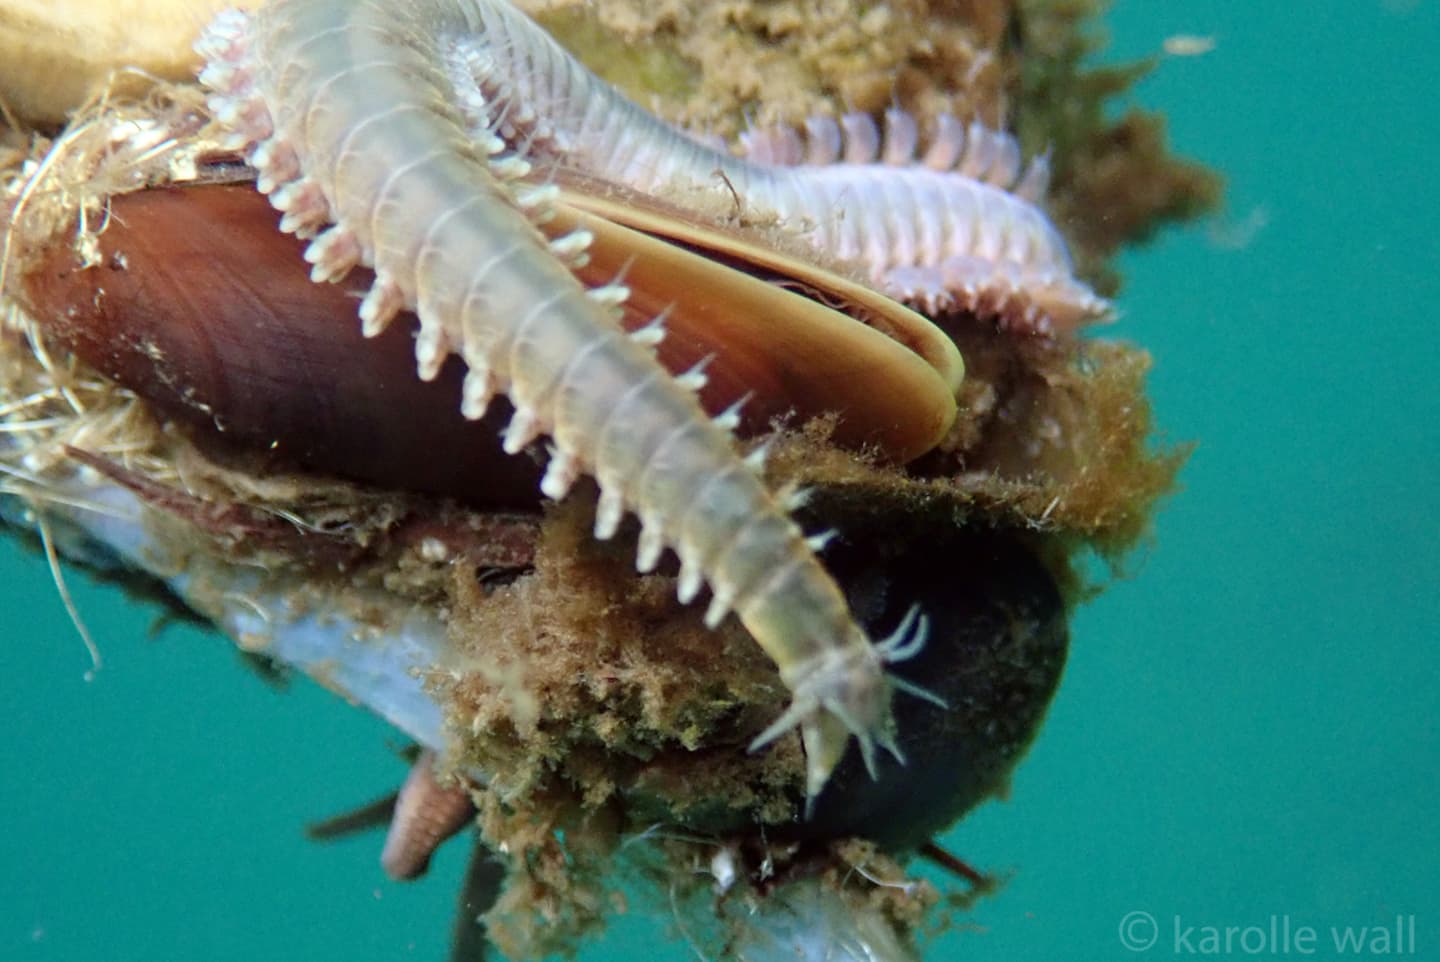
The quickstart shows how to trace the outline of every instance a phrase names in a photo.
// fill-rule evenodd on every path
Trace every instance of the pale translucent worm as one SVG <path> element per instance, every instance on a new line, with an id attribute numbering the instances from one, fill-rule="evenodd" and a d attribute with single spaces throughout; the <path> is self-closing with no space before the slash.
<path id="1" fill-rule="evenodd" d="M 502 102 L 472 79 L 482 62 L 503 50 L 514 71 L 580 70 L 555 52 L 526 51 L 518 44 L 548 37 L 502 3 L 429 1 L 402 4 L 346 0 L 281 0 L 249 16 L 233 12 L 218 17 L 196 45 L 208 63 L 200 78 L 213 89 L 212 110 L 258 170 L 258 186 L 284 214 L 282 228 L 315 237 L 306 253 L 316 280 L 336 280 L 360 263 L 375 270 L 375 282 L 359 307 L 365 331 L 378 333 L 403 308 L 419 315 L 417 358 L 421 377 L 433 379 L 449 352 L 459 353 L 467 366 L 462 410 L 478 418 L 494 394 L 505 393 L 516 408 L 503 444 L 513 454 L 547 433 L 553 445 L 542 491 L 560 499 L 581 472 L 594 476 L 600 488 L 595 527 L 597 538 L 612 537 L 628 509 L 641 519 L 638 569 L 650 571 L 667 545 L 680 557 L 679 597 L 688 603 L 707 581 L 713 594 L 704 620 L 713 628 L 731 609 L 776 663 L 793 703 L 754 743 L 757 748 L 798 724 L 807 753 L 807 792 L 818 794 L 853 734 L 871 767 L 877 744 L 897 754 L 884 661 L 907 657 L 923 640 L 924 620 L 911 617 L 886 641 L 872 645 L 805 537 L 757 476 L 757 459 L 740 460 L 730 439 L 737 411 L 709 420 L 693 393 L 704 381 L 700 370 L 673 379 L 652 355 L 658 327 L 627 335 L 616 321 L 616 305 L 627 293 L 619 284 L 587 291 L 564 263 L 583 256 L 589 239 L 583 229 L 550 241 L 535 226 L 546 218 L 551 193 L 523 181 L 531 166 L 510 135 L 519 124 L 538 137 L 542 120 L 515 98 Z M 583 110 L 579 80 L 568 86 L 571 107 Z M 517 32 L 497 32 L 495 24 L 527 26 Z M 558 131 L 544 133 L 558 147 Z"/>
<path id="2" fill-rule="evenodd" d="M 994 317 L 1015 328 L 1043 332 L 1068 328 L 1106 316 L 1110 306 L 1076 278 L 1065 242 L 1036 203 L 1049 173 L 1042 159 L 1019 178 L 1020 154 L 1014 139 L 945 117 L 937 118 L 928 149 L 917 160 L 918 136 L 913 120 L 892 110 L 884 139 L 870 118 L 851 114 L 838 123 L 817 118 L 808 123 L 809 147 L 798 164 L 758 163 L 728 154 L 661 121 L 594 76 L 539 27 L 506 2 L 473 0 L 461 4 L 469 32 L 450 37 L 458 63 L 452 80 L 480 119 L 500 115 L 500 131 L 510 142 L 525 142 L 530 160 L 579 168 L 592 175 L 682 204 L 697 193 L 739 198 L 756 220 L 777 219 L 831 259 L 856 261 L 880 290 L 928 308 L 955 307 Z"/>
<path id="3" fill-rule="evenodd" d="M 832 255 L 865 263 L 875 283 L 893 296 L 932 313 L 953 308 L 998 318 L 1002 324 L 1022 331 L 1047 333 L 1104 317 L 1110 305 L 1074 277 L 1067 247 L 1038 206 L 1049 184 L 1049 160 L 1044 154 L 1023 167 L 1019 143 L 1010 135 L 942 113 L 933 120 L 933 131 L 922 153 L 918 123 L 906 112 L 893 108 L 885 112 L 883 133 L 869 114 L 850 113 L 837 120 L 819 115 L 806 120 L 804 135 L 789 125 L 751 131 L 741 137 L 746 157 L 754 163 L 787 166 L 809 189 L 778 205 L 815 221 L 815 241 L 831 244 Z M 817 212 L 828 202 L 836 213 L 827 219 Z"/>

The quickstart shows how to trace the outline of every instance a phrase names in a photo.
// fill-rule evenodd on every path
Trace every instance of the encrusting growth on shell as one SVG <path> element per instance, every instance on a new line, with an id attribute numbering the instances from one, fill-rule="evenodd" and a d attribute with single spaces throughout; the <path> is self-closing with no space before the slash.
<path id="1" fill-rule="evenodd" d="M 322 277 L 340 278 L 358 262 L 375 269 L 375 281 L 359 309 L 365 330 L 382 330 L 402 308 L 413 309 L 421 322 L 415 355 L 421 379 L 434 378 L 447 355 L 457 352 L 474 374 L 465 387 L 465 413 L 479 412 L 491 393 L 505 392 L 516 408 L 503 443 L 514 454 L 545 433 L 566 457 L 547 487 L 559 493 L 582 467 L 601 488 L 595 533 L 612 535 L 624 510 L 635 511 L 642 524 L 640 569 L 652 567 L 667 544 L 711 585 L 710 625 L 732 609 L 778 666 L 795 699 L 780 719 L 753 742 L 756 749 L 798 725 L 807 750 L 807 793 L 818 794 L 853 734 L 870 764 L 877 744 L 896 753 L 884 661 L 896 644 L 873 646 L 851 616 L 842 594 L 752 468 L 735 454 L 729 435 L 704 414 L 690 385 L 669 376 L 648 349 L 622 332 L 608 297 L 594 300 L 570 270 L 582 264 L 592 235 L 581 226 L 554 237 L 541 232 L 550 211 L 516 204 L 517 182 L 530 168 L 509 126 L 538 116 L 517 103 L 496 106 L 482 88 L 457 94 L 451 38 L 481 32 L 481 41 L 507 47 L 515 38 L 493 35 L 496 18 L 507 23 L 519 16 L 503 4 L 437 2 L 403 9 L 285 0 L 253 15 L 222 14 L 196 45 L 209 62 L 201 78 L 213 87 L 212 114 L 248 152 L 271 196 L 321 196 L 330 232 L 313 242 L 310 259 Z M 461 44 L 461 75 L 491 51 Z M 317 203 L 309 217 L 291 223 L 298 232 L 316 232 L 323 220 Z M 479 115 L 486 127 L 478 139 L 470 128 Z M 449 104 L 464 101 L 470 122 Z"/>
<path id="2" fill-rule="evenodd" d="M 758 647 L 752 645 L 737 623 L 725 624 L 713 635 L 701 630 L 699 618 L 676 612 L 669 600 L 671 590 L 687 603 L 701 595 L 706 573 L 693 566 L 661 565 L 661 577 L 636 579 L 628 575 L 625 546 L 591 542 L 590 485 L 582 485 L 582 496 L 544 516 L 526 518 L 526 529 L 564 530 L 570 541 L 552 553 L 547 562 L 595 561 L 589 578 L 577 578 L 569 568 L 556 572 L 534 558 L 534 535 L 523 542 L 531 550 L 508 560 L 497 577 L 494 563 L 451 542 L 426 538 L 425 564 L 415 568 L 421 554 L 400 548 L 400 538 L 377 550 L 404 511 L 421 506 L 424 532 L 455 535 L 463 529 L 473 541 L 492 541 L 488 528 L 473 529 L 435 501 L 414 501 L 416 464 L 396 457 L 395 474 L 356 489 L 329 480 L 337 473 L 330 457 L 299 464 L 312 473 L 293 476 L 284 494 L 269 480 L 259 489 L 257 462 L 246 462 L 226 484 L 194 489 L 196 464 L 204 462 L 173 423 L 159 426 L 174 414 L 121 374 L 78 351 L 62 360 L 86 373 L 92 366 L 117 383 L 100 402 L 86 394 L 87 424 L 96 423 L 103 403 L 123 396 L 130 409 L 155 416 L 136 418 L 123 436 L 103 433 L 118 466 L 121 457 L 155 515 L 173 515 L 179 544 L 228 555 L 238 547 L 249 558 L 263 558 L 278 583 L 300 584 L 309 593 L 333 584 L 336 566 L 327 543 L 345 546 L 345 579 L 376 579 L 408 604 L 442 605 L 462 622 L 482 611 L 488 620 L 480 624 L 465 622 L 450 638 L 474 657 L 465 675 L 428 678 L 427 686 L 465 685 L 462 695 L 491 697 L 493 702 L 474 702 L 445 690 L 446 723 L 463 738 L 446 748 L 449 763 L 488 773 L 498 752 L 501 773 L 533 775 L 534 781 L 510 780 L 520 802 L 515 823 L 534 822 L 534 812 L 549 804 L 566 815 L 555 822 L 565 832 L 564 849 L 592 843 L 569 819 L 580 791 L 585 810 L 610 815 L 623 811 L 628 831 L 645 823 L 646 810 L 636 798 L 662 784 L 674 790 L 657 794 L 660 817 L 668 818 L 719 797 L 731 803 L 750 838 L 759 823 L 763 840 L 771 826 L 794 823 L 796 776 L 802 764 L 797 747 L 788 740 L 775 751 L 747 758 L 738 750 L 748 736 L 781 712 L 786 695 Z M 854 513 L 837 506 L 837 499 L 852 505 L 876 500 L 873 492 L 893 488 L 906 507 L 936 504 L 931 484 L 955 494 L 954 514 L 934 512 L 933 530 L 947 530 L 961 515 L 1019 533 L 1021 541 L 1037 540 L 1056 556 L 1075 550 L 1076 543 L 1117 551 L 1142 533 L 1156 497 L 1169 485 L 1179 456 L 1146 456 L 1148 410 L 1138 381 L 1146 360 L 1137 349 L 1087 341 L 1077 353 L 1073 339 L 1009 338 L 1004 324 L 971 324 L 972 318 L 953 314 L 939 319 L 960 342 L 975 376 L 967 376 L 961 422 L 943 447 L 905 473 L 884 465 L 910 460 L 902 453 L 872 461 L 853 458 L 854 444 L 808 431 L 802 444 L 789 432 L 773 447 L 768 479 L 772 486 L 802 470 L 795 482 L 816 485 L 821 493 L 810 513 L 816 528 L 839 523 L 847 539 L 831 549 L 826 562 L 837 572 L 840 558 L 854 547 L 857 528 Z M 82 214 L 77 239 L 87 239 L 101 269 L 76 271 L 66 238 L 39 239 L 33 203 L 22 239 L 31 256 L 14 264 L 24 274 L 38 249 L 63 256 L 45 268 L 51 282 L 78 288 L 70 302 L 76 310 L 27 305 L 53 350 L 70 351 L 57 331 L 60 324 L 88 324 L 88 310 L 106 306 L 114 338 L 138 350 L 155 348 L 149 335 L 179 324 L 178 317 L 163 318 L 138 337 L 135 318 L 151 314 L 143 296 L 131 299 L 130 318 L 118 313 L 120 279 L 128 274 L 130 282 L 159 279 L 124 238 L 125 231 L 160 233 L 176 209 L 207 209 L 226 193 L 247 198 L 268 230 L 280 218 L 288 229 L 315 236 L 330 225 L 329 202 L 316 184 L 304 179 L 281 184 L 293 156 L 275 146 L 259 154 L 261 162 L 275 169 L 266 180 L 281 216 L 263 209 L 264 198 L 241 188 L 134 190 L 141 184 L 188 180 L 195 175 L 164 174 L 164 164 L 152 164 L 143 176 L 115 177 L 110 132 L 156 122 L 159 133 L 177 129 L 150 104 L 136 126 L 133 113 L 105 114 L 107 127 L 96 130 L 94 154 L 105 156 L 104 177 L 82 176 L 85 203 L 100 196 L 110 217 L 103 237 L 94 234 L 98 217 L 87 224 Z M 889 97 L 917 109 L 918 125 L 886 116 L 884 135 L 868 120 L 848 124 L 858 130 L 854 146 L 843 141 L 830 148 L 828 138 L 842 133 L 840 123 L 810 120 L 795 138 L 811 164 L 834 164 L 839 152 L 890 164 L 920 157 L 920 167 L 949 153 L 952 168 L 961 160 L 954 135 L 942 129 L 961 121 L 930 113 L 911 89 L 859 101 L 837 93 L 834 100 L 879 109 Z M 601 306 L 625 310 L 627 326 L 646 324 L 632 339 L 647 348 L 664 339 L 667 352 L 684 338 L 672 321 L 668 338 L 653 303 L 636 308 L 654 288 L 619 273 L 614 264 L 596 264 L 597 238 L 585 252 L 566 251 L 567 261 L 591 260 L 582 279 L 589 298 Z M 302 354 L 310 360 L 345 359 L 345 369 L 337 373 L 335 385 L 368 380 L 349 361 L 365 347 L 383 347 L 407 370 L 411 364 L 410 317 L 400 317 L 381 344 L 361 345 L 359 325 L 350 325 L 345 345 L 328 344 L 322 323 L 313 325 L 319 335 Z M 413 383 L 441 399 L 428 412 L 444 408 L 458 420 L 460 407 L 447 400 L 466 395 L 462 403 L 475 414 L 502 387 L 487 368 L 465 372 L 453 362 L 434 384 Z M 535 914 L 537 929 L 550 938 L 575 938 L 575 929 L 556 924 L 553 913 L 538 922 L 539 910 L 553 910 L 559 885 L 580 874 L 564 850 L 551 867 L 510 909 Z M 531 180 L 506 181 L 510 197 L 519 209 L 539 217 L 561 205 L 564 181 L 539 160 Z M 705 374 L 714 374 L 705 407 L 721 430 L 732 432 L 743 409 L 742 436 L 752 436 L 772 415 L 756 419 L 755 411 L 786 392 L 762 384 L 749 408 L 729 410 L 714 401 L 714 388 L 726 375 L 723 357 Z M 134 360 L 146 377 L 182 373 L 168 384 L 187 393 L 181 404 L 212 419 L 206 402 L 194 402 L 189 395 L 198 383 L 175 360 L 187 355 L 166 345 L 163 358 L 137 353 Z M 45 400 L 38 390 L 6 380 L 11 394 L 37 406 L 9 415 L 24 433 L 12 435 L 27 442 L 37 435 L 23 422 L 56 413 L 55 422 L 76 420 L 57 399 Z M 280 361 L 261 365 L 260 371 L 281 371 L 279 379 L 293 394 L 331 397 L 328 388 L 309 383 L 281 346 L 287 339 L 273 329 L 249 340 L 275 340 Z M 580 459 L 551 444 L 545 492 L 562 495 L 586 469 Z M 365 333 L 374 335 L 407 304 L 397 285 L 377 286 L 373 307 L 367 302 Z M 316 260 L 332 266 L 322 281 L 339 280 L 338 265 L 363 271 L 363 251 L 351 246 L 352 234 L 336 232 L 333 251 L 316 250 Z M 513 866 L 537 865 L 534 829 L 528 824 L 490 836 L 504 844 Z M 314 288 L 316 300 L 330 297 L 329 318 L 354 308 L 348 289 L 369 287 L 368 278 L 351 273 L 343 286 Z M 529 507 L 541 483 L 542 458 L 499 459 L 487 454 L 497 467 L 522 464 L 526 475 L 518 485 Z M 174 285 L 173 298 L 207 306 L 244 298 L 244 292 L 198 291 L 202 282 Z M 225 274 L 248 255 L 230 250 L 231 232 L 200 257 L 217 268 L 206 280 Z M 872 788 L 853 758 L 827 782 L 827 795 L 843 798 L 846 780 Z M 302 261 L 290 238 L 275 238 L 274 252 L 294 259 L 295 290 L 315 265 Z M 292 431 L 257 416 L 263 436 L 300 444 L 315 431 Z M 214 316 L 210 329 L 221 334 L 252 330 L 239 315 Z M 500 638 L 505 633 L 530 636 L 529 658 L 516 660 Z M 495 442 L 508 410 L 492 404 L 490 422 L 471 425 Z M 547 625 L 529 620 L 529 609 L 568 610 L 572 620 Z M 806 491 L 782 489 L 774 498 L 786 513 L 798 509 Z M 527 695 L 533 713 L 535 693 L 544 693 L 540 719 L 526 718 L 513 701 Z M 500 158 L 492 167 L 499 179 L 516 175 L 524 158 Z M 671 636 L 650 634 L 651 625 L 684 631 L 690 647 L 670 646 Z M 396 421 L 430 421 L 407 402 L 394 405 Z M 935 767 L 913 766 L 896 779 L 905 790 Z M 1108 206 L 1091 202 L 1072 216 L 1108 219 Z M 616 603 L 633 606 L 637 595 L 650 599 L 626 620 L 616 617 Z M 47 198 L 72 189 L 52 178 L 34 195 Z M 142 214 L 140 204 L 163 197 L 176 201 L 166 210 Z M 432 454 L 455 448 L 431 441 L 415 461 L 441 461 Z M 1007 152 L 988 155 L 995 171 L 1007 170 L 1015 158 Z M 1004 108 L 982 99 L 979 113 L 992 119 L 1004 115 Z M 893 511 L 879 511 L 886 544 L 892 540 Z M 373 437 L 356 446 L 377 463 L 387 456 L 376 452 Z M 1064 189 L 1067 149 L 1057 142 L 1057 169 Z M 492 785 L 479 794 L 514 802 L 504 786 Z M 686 354 L 682 363 L 665 362 L 672 372 L 681 372 L 705 351 Z M 657 661 L 638 665 L 634 645 L 646 645 Z M 688 867 L 676 862 L 667 878 L 683 886 Z M 114 347 L 98 334 L 95 357 L 106 358 Z M 935 655 L 943 630 L 937 617 L 937 631 L 923 654 Z M 464 596 L 463 582 L 476 593 L 470 610 L 455 599 Z M 220 373 L 237 362 L 234 354 L 214 358 Z M 819 805 L 811 825 L 823 834 L 828 826 Z M 432 357 L 455 347 L 435 341 L 426 350 Z M 614 506 L 617 527 L 628 506 L 622 497 Z M 925 727 L 905 720 L 901 732 L 911 736 Z M 901 702 L 897 709 L 930 712 L 929 706 Z M 230 431 L 233 426 L 217 409 L 212 421 Z M 246 176 L 228 157 L 222 162 L 234 177 Z M 544 855 L 555 855 L 556 839 L 546 834 Z M 848 870 L 838 886 L 858 884 L 859 876 Z M 925 749 L 904 743 L 911 756 L 928 759 Z M 1011 193 L 1027 194 L 1023 178 L 1010 184 Z M 807 104 L 784 114 L 795 119 L 814 107 Z M 575 904 L 596 905 L 587 892 L 573 898 Z M 946 606 L 925 604 L 922 610 L 940 616 Z M 876 820 L 894 820 L 895 811 L 885 806 Z M 597 628 L 609 630 L 611 645 L 600 643 Z M 392 374 L 370 380 L 412 382 Z M 569 646 L 569 660 L 559 661 L 556 650 Z M 1026 143 L 1046 143 L 1044 129 Z M 934 547 L 928 529 L 921 537 L 928 550 Z M 215 153 L 205 131 L 202 150 Z M 770 111 L 775 101 L 768 96 L 760 111 Z M 547 240 L 569 233 L 547 229 Z M 464 487 L 442 489 L 464 498 Z M 966 119 L 974 114 L 968 105 L 957 113 Z M 237 212 L 227 207 L 218 225 Z M 805 424 L 810 416 L 804 414 L 789 425 Z M 93 444 L 95 433 L 87 427 L 83 435 Z M 46 460 L 47 478 L 58 462 Z M 209 526 L 218 519 L 227 522 L 224 529 Z M 366 558 L 363 574 L 352 566 Z M 952 696 L 952 709 L 967 700 Z M 644 759 L 644 770 L 636 774 L 637 759 Z M 756 343 L 738 334 L 735 343 Z M 12 285 L 7 292 L 28 299 Z M 948 716 L 968 721 L 960 710 Z M 346 418 L 361 425 L 364 415 Z M 407 520 L 406 530 L 423 531 Z M 735 681 L 744 672 L 748 687 Z M 482 718 L 475 706 L 491 709 Z M 627 299 L 625 288 L 639 289 Z M 1008 705 L 1003 717 L 1015 717 Z M 192 233 L 212 233 L 201 226 Z M 135 403 L 132 389 L 145 403 Z"/>

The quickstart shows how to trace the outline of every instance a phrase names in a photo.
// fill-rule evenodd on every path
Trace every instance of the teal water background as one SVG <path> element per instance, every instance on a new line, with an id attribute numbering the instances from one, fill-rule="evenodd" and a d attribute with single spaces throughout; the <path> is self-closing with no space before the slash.
<path id="1" fill-rule="evenodd" d="M 1121 1 L 1107 18 L 1118 60 L 1149 54 L 1170 34 L 1214 35 L 1218 46 L 1204 57 L 1168 58 L 1135 98 L 1167 113 L 1177 148 L 1224 171 L 1229 183 L 1227 214 L 1124 257 L 1123 320 L 1106 334 L 1138 340 L 1155 354 L 1152 394 L 1167 436 L 1200 443 L 1131 578 L 1078 615 L 1069 670 L 1046 727 L 1004 803 L 990 803 L 946 836 L 949 847 L 985 868 L 1015 873 L 1007 887 L 976 909 L 973 929 L 947 934 L 926 958 L 976 960 L 1171 958 L 1186 951 L 1176 927 L 1269 927 L 1271 916 L 1318 930 L 1315 957 L 1335 957 L 1331 927 L 1385 925 L 1413 914 L 1418 958 L 1440 959 L 1440 738 L 1436 718 L 1440 662 L 1440 397 L 1436 385 L 1440 283 L 1440 10 L 1432 0 L 1311 3 Z M 403 774 L 385 727 L 305 682 L 279 695 L 242 670 L 227 643 L 187 628 L 149 637 L 155 614 L 72 576 L 69 584 L 107 659 L 95 681 L 41 562 L 7 543 L 0 552 L 5 735 L 0 756 L 0 960 L 441 960 L 463 854 L 452 846 L 423 883 L 401 887 L 383 879 L 375 835 L 323 848 L 303 840 L 302 825 L 388 791 Z M 586 959 L 694 959 L 689 949 L 632 918 Z M 1260 952 L 1253 935 L 1222 956 L 1281 954 L 1267 934 Z M 1122 944 L 1145 933 L 1148 912 L 1159 940 L 1143 954 Z"/>

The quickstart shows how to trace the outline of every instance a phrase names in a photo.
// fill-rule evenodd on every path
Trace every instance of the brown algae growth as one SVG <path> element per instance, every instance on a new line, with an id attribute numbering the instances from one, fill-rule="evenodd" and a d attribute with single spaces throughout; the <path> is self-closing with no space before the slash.
<path id="1" fill-rule="evenodd" d="M 490 917 L 492 937 L 511 955 L 537 955 L 574 945 L 614 909 L 615 864 L 703 901 L 730 864 L 742 897 L 763 899 L 770 879 L 815 876 L 858 905 L 882 896 L 900 933 L 922 930 L 933 892 L 899 883 L 910 838 L 888 855 L 858 856 L 850 835 L 887 835 L 887 824 L 858 824 L 817 839 L 799 830 L 805 763 L 798 739 L 751 756 L 744 747 L 788 702 L 774 667 L 733 619 L 711 632 L 676 602 L 673 561 L 644 577 L 631 573 L 635 528 L 606 544 L 593 540 L 594 489 L 580 487 L 564 504 L 447 496 L 410 486 L 403 474 L 358 483 L 325 461 L 247 447 L 167 412 L 97 373 L 98 358 L 82 356 L 36 277 L 58 250 L 70 259 L 58 273 L 125 270 L 124 226 L 107 222 L 108 196 L 206 178 L 219 154 L 194 87 L 164 86 L 143 101 L 101 100 L 56 130 L 39 111 L 7 133 L 5 334 L 0 353 L 6 429 L 4 490 L 44 522 L 65 483 L 86 471 L 106 472 L 151 506 L 146 522 L 178 563 L 202 573 L 238 557 L 313 606 L 346 605 L 382 633 L 396 610 L 417 605 L 445 614 L 453 656 L 426 677 L 446 716 L 446 765 L 488 775 L 475 789 L 484 839 L 509 857 L 509 879 Z M 1105 279 L 1111 254 L 1170 220 L 1193 217 L 1215 200 L 1213 176 L 1166 153 L 1158 119 L 1133 114 L 1112 125 L 1101 110 L 1139 71 L 1089 71 L 1081 4 L 818 2 L 527 4 L 550 29 L 608 57 L 594 66 L 659 114 L 725 136 L 745 120 L 798 122 L 816 112 L 879 111 L 895 101 L 922 118 L 943 110 L 1018 129 L 1028 147 L 1054 146 L 1051 210 L 1091 280 Z M 896 619 L 876 597 L 907 590 L 887 567 L 939 529 L 959 552 L 1007 552 L 1036 588 L 995 608 L 1034 680 L 1015 715 L 996 711 L 990 722 L 1024 719 L 988 745 L 983 784 L 944 787 L 964 800 L 928 832 L 1007 784 L 1008 772 L 1034 734 L 1063 658 L 1064 614 L 1093 587 L 1080 575 L 1087 555 L 1117 561 L 1147 534 L 1157 501 L 1171 489 L 1184 454 L 1154 447 L 1143 350 L 1104 338 L 1018 339 L 960 316 L 938 319 L 966 359 L 957 420 L 940 447 L 903 469 L 831 444 L 828 423 L 789 424 L 776 443 L 765 481 L 775 489 L 796 481 L 817 490 L 804 516 L 807 529 L 834 528 L 878 562 L 856 561 L 844 585 L 853 605 Z M 642 857 L 625 840 L 648 831 L 667 838 Z M 361 613 L 350 599 L 362 588 L 390 600 Z M 203 614 L 221 581 L 185 600 Z M 864 776 L 849 783 L 861 800 L 875 790 Z M 28 102 L 9 77 L 5 101 Z M 264 653 L 264 638 L 238 639 Z"/>

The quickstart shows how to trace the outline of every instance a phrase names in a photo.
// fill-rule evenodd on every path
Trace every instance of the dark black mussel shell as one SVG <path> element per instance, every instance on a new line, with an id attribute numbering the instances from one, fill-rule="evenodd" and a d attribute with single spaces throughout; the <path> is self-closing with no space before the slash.
<path id="1" fill-rule="evenodd" d="M 1011 773 L 1037 732 L 1060 679 L 1068 650 L 1067 606 L 1052 572 L 1020 533 L 970 524 L 899 533 L 876 526 L 837 538 L 825 553 L 826 564 L 837 576 L 873 639 L 886 637 L 916 604 L 929 621 L 927 640 L 918 655 L 889 667 L 892 675 L 944 699 L 945 708 L 897 689 L 893 701 L 898 743 L 907 760 L 903 764 L 884 752 L 877 752 L 877 778 L 870 777 L 854 744 L 814 804 L 810 817 L 788 828 L 789 836 L 806 839 L 861 835 L 893 850 L 914 848 L 993 794 L 1003 793 Z"/>

